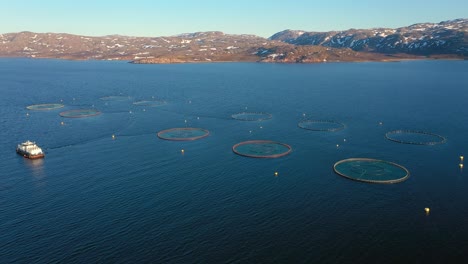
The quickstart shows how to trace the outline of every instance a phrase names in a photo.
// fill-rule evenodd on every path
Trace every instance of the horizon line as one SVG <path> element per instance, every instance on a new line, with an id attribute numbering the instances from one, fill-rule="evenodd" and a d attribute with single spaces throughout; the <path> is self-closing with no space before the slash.
<path id="1" fill-rule="evenodd" d="M 267 39 L 276 34 L 281 32 L 288 31 L 298 31 L 319 33 L 334 32 L 341 32 L 351 30 L 361 30 L 384 29 L 397 29 L 411 26 L 421 24 L 438 24 L 446 22 L 461 20 L 468 20 L 468 18 L 455 18 L 436 22 L 420 22 L 400 27 L 394 27 L 396 28 L 388 27 L 381 27 L 359 28 L 349 28 L 342 30 L 315 31 L 304 30 L 300 29 L 286 29 L 278 31 L 272 34 L 268 37 L 264 37 L 256 34 L 246 33 L 228 33 L 223 31 L 217 30 L 213 30 L 199 31 L 179 33 L 172 35 L 161 35 L 157 36 L 141 35 L 128 35 L 116 33 L 100 35 L 84 34 L 79 33 L 61 32 L 54 32 L 50 31 L 44 32 L 40 32 L 27 30 L 23 30 L 15 32 L 8 32 L 0 33 L 0 35 L 20 33 L 50 34 L 65 34 L 78 36 L 91 37 L 102 37 L 115 36 L 130 37 L 139 38 L 137 37 L 146 38 L 171 37 L 180 37 L 181 35 L 188 34 L 204 33 L 213 32 L 219 32 L 225 35 L 236 35 L 240 36 L 245 35 L 250 36 L 254 36 Z"/>

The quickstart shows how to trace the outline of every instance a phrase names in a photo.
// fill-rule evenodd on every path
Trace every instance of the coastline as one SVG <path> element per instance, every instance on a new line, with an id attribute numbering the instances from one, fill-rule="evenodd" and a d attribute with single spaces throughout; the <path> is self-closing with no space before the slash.
<path id="1" fill-rule="evenodd" d="M 297 61 L 269 60 L 254 59 L 248 60 L 243 59 L 239 60 L 182 60 L 178 59 L 174 60 L 166 60 L 168 59 L 147 61 L 143 60 L 137 60 L 125 58 L 114 59 L 99 59 L 68 57 L 36 56 L 35 57 L 27 56 L 8 56 L 0 55 L 0 59 L 29 59 L 36 60 L 47 59 L 71 61 L 117 61 L 126 62 L 130 64 L 198 64 L 221 63 L 265 63 L 288 64 L 310 64 L 333 63 L 348 63 L 371 62 L 394 62 L 432 60 L 448 60 L 459 61 L 468 60 L 468 57 L 456 56 L 452 55 L 422 56 L 409 55 L 407 56 L 389 56 L 385 54 L 377 54 L 381 56 L 374 58 L 363 58 L 352 60 L 333 60 Z"/>

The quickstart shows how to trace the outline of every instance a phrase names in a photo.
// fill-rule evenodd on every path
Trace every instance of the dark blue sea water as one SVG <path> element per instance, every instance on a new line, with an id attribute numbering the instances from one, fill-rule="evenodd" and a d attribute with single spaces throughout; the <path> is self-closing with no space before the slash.
<path id="1" fill-rule="evenodd" d="M 460 155 L 468 155 L 468 61 L 414 61 L 391 63 L 278 64 L 240 63 L 165 65 L 134 65 L 123 62 L 0 59 L 0 263 L 133 263 L 451 263 L 468 258 L 468 174 L 459 167 Z M 390 185 L 369 184 L 349 180 L 335 174 L 332 167 L 335 162 L 352 156 L 382 159 L 404 165 L 412 174 L 406 182 Z M 292 154 L 276 159 L 256 159 L 235 155 L 230 148 L 237 142 L 257 139 L 273 140 L 292 145 Z M 447 143 L 433 146 L 400 144 L 385 139 L 385 132 L 401 129 L 421 130 L 439 134 L 447 138 Z M 160 130 L 185 126 L 209 129 L 209 137 L 189 142 L 159 140 L 156 134 Z M 334 120 L 345 124 L 345 129 L 335 132 L 307 131 L 296 126 L 304 116 L 311 119 Z M 46 159 L 33 161 L 25 159 L 15 153 L 16 144 L 29 139 L 35 141 L 46 150 Z M 61 118 L 58 112 L 81 108 L 96 108 L 102 112 L 100 116 L 78 119 Z M 245 111 L 272 113 L 272 119 L 257 122 L 233 120 L 230 115 Z M 25 106 L 41 103 L 55 103 L 63 101 L 65 108 L 52 111 L 28 111 Z M 165 100 L 167 104 L 156 107 L 132 105 L 139 100 Z M 107 96 L 128 96 L 129 100 L 107 101 L 98 99 Z M 431 207 L 430 215 L 425 214 L 424 207 Z"/>

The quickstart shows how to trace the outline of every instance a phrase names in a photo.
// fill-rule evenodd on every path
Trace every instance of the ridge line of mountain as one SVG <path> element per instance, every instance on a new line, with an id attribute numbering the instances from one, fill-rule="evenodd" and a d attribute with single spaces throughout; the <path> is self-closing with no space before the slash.
<path id="1" fill-rule="evenodd" d="M 441 23 L 419 23 L 404 27 L 394 28 L 349 29 L 342 31 L 316 32 L 310 32 L 298 30 L 284 30 L 273 35 L 268 39 L 282 41 L 290 44 L 299 45 L 315 45 L 336 48 L 349 48 L 355 51 L 375 52 L 385 54 L 390 54 L 403 53 L 415 55 L 429 56 L 435 54 L 452 54 L 464 57 L 468 56 L 468 19 L 455 19 L 439 22 Z"/>
<path id="2" fill-rule="evenodd" d="M 110 35 L 100 37 L 75 35 L 66 33 L 36 33 L 28 31 L 0 34 L 0 57 L 53 58 L 79 60 L 124 60 L 136 63 L 166 63 L 244 61 L 300 63 L 340 61 L 380 61 L 429 58 L 445 58 L 468 59 L 468 19 L 456 19 L 437 23 L 420 23 L 394 29 L 384 28 L 362 29 L 351 29 L 343 31 L 317 32 L 309 32 L 297 30 L 285 30 L 277 33 L 268 38 L 245 34 L 225 34 L 219 31 L 185 33 L 174 36 L 158 37 L 142 37 Z"/>

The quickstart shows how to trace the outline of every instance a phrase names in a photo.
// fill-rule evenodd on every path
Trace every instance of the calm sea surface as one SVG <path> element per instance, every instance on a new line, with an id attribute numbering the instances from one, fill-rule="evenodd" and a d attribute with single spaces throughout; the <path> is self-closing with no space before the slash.
<path id="1" fill-rule="evenodd" d="M 456 260 L 468 260 L 468 174 L 459 167 L 460 155 L 468 155 L 468 61 L 419 61 L 388 63 L 337 63 L 308 65 L 243 63 L 164 65 L 134 65 L 123 62 L 0 59 L 0 263 L 89 263 L 93 262 L 114 263 L 147 262 L 163 263 L 452 263 Z M 388 185 L 370 184 L 348 180 L 335 174 L 332 167 L 335 162 L 352 156 L 382 159 L 404 165 L 412 174 L 406 182 Z M 273 140 L 289 144 L 293 149 L 290 155 L 275 159 L 256 159 L 235 155 L 230 148 L 236 143 L 255 139 Z M 447 143 L 433 146 L 400 144 L 385 139 L 385 132 L 399 129 L 420 130 L 439 134 L 447 138 Z M 155 136 L 158 131 L 174 127 L 199 127 L 211 131 L 209 137 L 189 142 L 164 141 Z M 306 114 L 304 118 L 337 121 L 345 124 L 345 129 L 335 132 L 319 132 L 300 129 L 297 125 Z M 47 152 L 44 160 L 27 160 L 15 153 L 16 144 L 29 139 L 37 142 Z M 59 111 L 94 107 L 103 113 L 99 116 L 75 119 L 59 117 Z M 230 115 L 245 111 L 272 113 L 272 119 L 255 122 L 233 120 Z M 49 111 L 30 111 L 25 107 L 32 104 L 62 102 L 65 108 Z M 165 105 L 154 107 L 133 105 L 134 100 L 167 100 Z M 99 100 L 105 96 L 128 96 L 120 101 Z M 424 207 L 431 207 L 430 215 L 425 214 Z"/>

